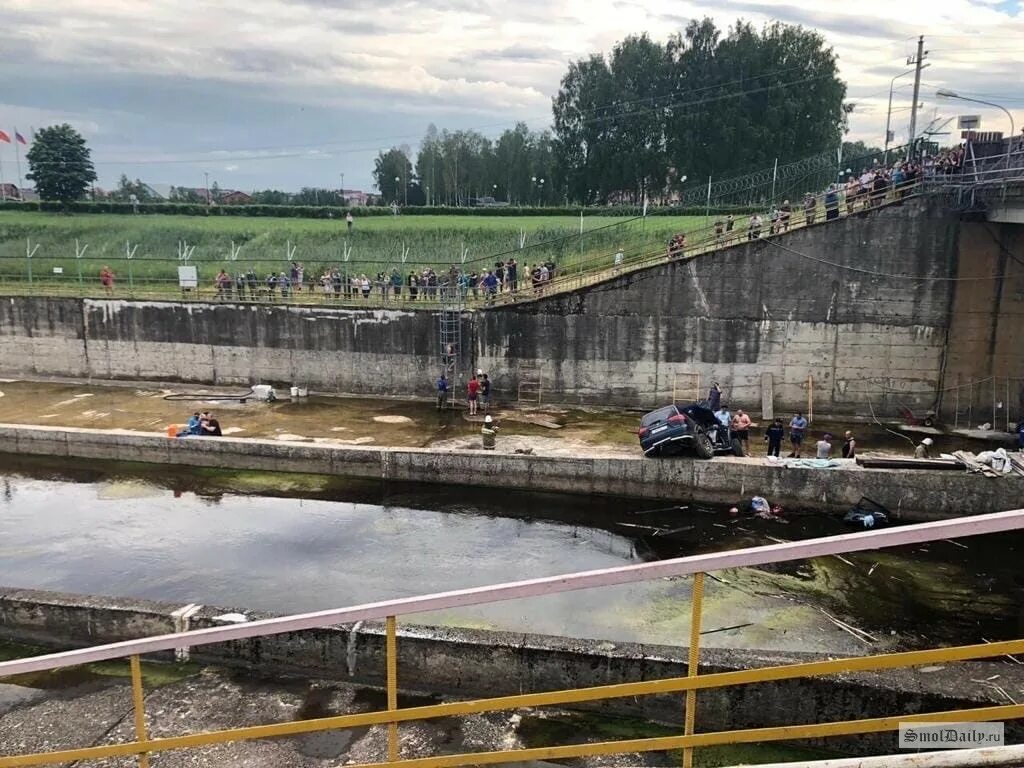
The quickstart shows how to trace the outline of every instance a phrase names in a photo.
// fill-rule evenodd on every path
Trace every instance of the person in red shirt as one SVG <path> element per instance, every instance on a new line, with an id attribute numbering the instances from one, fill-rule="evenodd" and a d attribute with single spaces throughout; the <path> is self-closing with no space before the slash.
<path id="1" fill-rule="evenodd" d="M 477 412 L 478 397 L 480 390 L 480 383 L 477 377 L 475 376 L 469 380 L 467 387 L 467 398 L 469 406 L 469 414 L 474 416 Z"/>

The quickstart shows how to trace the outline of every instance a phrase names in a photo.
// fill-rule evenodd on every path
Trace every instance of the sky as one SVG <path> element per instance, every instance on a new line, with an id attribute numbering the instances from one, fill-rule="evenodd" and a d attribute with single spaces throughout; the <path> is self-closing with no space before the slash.
<path id="1" fill-rule="evenodd" d="M 847 3 L 816 0 L 459 0 L 84 0 L 5 0 L 0 9 L 0 130 L 10 133 L 67 121 L 82 132 L 91 148 L 101 187 L 113 187 L 122 172 L 150 183 L 202 187 L 207 175 L 223 188 L 296 190 L 306 186 L 372 190 L 373 157 L 392 146 L 415 148 L 429 123 L 448 129 L 474 129 L 492 137 L 521 120 L 537 130 L 551 125 L 551 100 L 570 61 L 610 48 L 626 34 L 645 32 L 662 42 L 692 19 L 710 16 L 723 30 L 740 17 L 758 26 L 774 20 L 816 28 L 836 51 L 853 109 L 849 139 L 883 143 L 890 83 L 906 69 L 919 35 L 925 35 L 927 55 L 921 91 L 923 125 L 965 114 L 981 114 L 983 130 L 1009 130 L 1009 118 L 996 108 L 935 98 L 938 87 L 1001 105 L 1012 111 L 1017 131 L 1024 127 L 1022 0 L 859 0 Z M 895 80 L 893 124 L 897 144 L 906 141 L 913 76 Z M 6 181 L 17 180 L 15 147 L 0 142 L 0 168 Z"/>

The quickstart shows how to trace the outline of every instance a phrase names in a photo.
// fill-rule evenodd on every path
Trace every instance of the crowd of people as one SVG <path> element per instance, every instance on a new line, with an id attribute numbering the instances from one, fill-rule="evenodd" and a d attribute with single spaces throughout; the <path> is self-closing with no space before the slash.
<path id="1" fill-rule="evenodd" d="M 728 430 L 731 437 L 739 440 L 744 455 L 750 456 L 750 432 L 754 425 L 749 415 L 741 409 L 731 412 L 728 405 L 722 401 L 722 391 L 718 382 L 713 382 L 708 394 L 706 405 L 712 411 L 720 425 Z M 795 413 L 789 423 L 789 440 L 791 448 L 787 458 L 802 458 L 809 422 L 803 413 Z M 763 438 L 767 446 L 767 455 L 779 458 L 786 432 L 782 419 L 777 418 L 765 429 Z M 833 459 L 833 435 L 825 432 L 815 445 L 814 459 Z M 856 457 L 857 443 L 852 431 L 846 431 L 841 450 L 841 458 L 852 459 Z"/>
<path id="2" fill-rule="evenodd" d="M 556 264 L 550 260 L 529 265 L 524 278 L 515 257 L 511 257 L 504 261 L 497 261 L 492 269 L 462 269 L 454 265 L 447 271 L 438 271 L 431 267 L 411 271 L 403 275 L 396 266 L 389 273 L 382 271 L 371 277 L 364 273 L 349 273 L 336 266 L 324 268 L 318 275 L 310 276 L 299 262 L 293 262 L 290 271 L 272 272 L 262 279 L 252 267 L 233 276 L 224 269 L 220 270 L 213 283 L 219 300 L 270 300 L 291 298 L 305 291 L 307 296 L 319 295 L 326 299 L 351 301 L 356 299 L 369 300 L 374 296 L 381 301 L 437 301 L 451 288 L 456 288 L 464 301 L 470 297 L 490 302 L 501 294 L 515 294 L 526 287 L 539 294 L 556 275 Z"/>
<path id="3" fill-rule="evenodd" d="M 800 206 L 806 225 L 814 224 L 822 211 L 826 220 L 833 220 L 843 215 L 880 206 L 887 199 L 903 197 L 907 190 L 927 178 L 960 173 L 966 152 L 962 145 L 933 156 L 928 156 L 919 161 L 899 160 L 887 165 L 876 161 L 859 174 L 853 175 L 829 185 L 825 192 L 816 195 L 807 191 Z M 795 209 L 788 199 L 778 206 L 773 205 L 764 215 L 754 212 L 746 222 L 746 240 L 758 240 L 765 232 L 770 236 L 789 231 Z M 737 237 L 736 218 L 732 213 L 717 216 L 713 225 L 713 243 L 717 245 L 731 242 Z M 672 235 L 668 242 L 667 253 L 668 259 L 678 259 L 686 255 L 686 234 L 681 232 Z"/>

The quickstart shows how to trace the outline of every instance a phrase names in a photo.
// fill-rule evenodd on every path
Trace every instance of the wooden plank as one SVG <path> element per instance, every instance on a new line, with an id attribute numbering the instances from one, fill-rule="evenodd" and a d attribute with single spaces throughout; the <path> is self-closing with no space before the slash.
<path id="1" fill-rule="evenodd" d="M 769 372 L 765 372 L 761 374 L 761 411 L 762 419 L 766 421 L 771 421 L 775 419 L 774 410 L 774 398 L 773 375 Z"/>

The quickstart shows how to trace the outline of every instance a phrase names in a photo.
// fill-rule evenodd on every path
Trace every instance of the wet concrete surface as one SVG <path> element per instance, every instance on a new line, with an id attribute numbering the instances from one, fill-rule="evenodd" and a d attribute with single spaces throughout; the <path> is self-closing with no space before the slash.
<path id="1" fill-rule="evenodd" d="M 439 412 L 431 401 L 317 396 L 291 401 L 285 391 L 277 403 L 241 402 L 215 398 L 246 393 L 245 387 L 231 389 L 162 383 L 91 384 L 62 381 L 4 380 L 0 382 L 0 422 L 4 423 L 134 430 L 165 434 L 168 424 L 184 424 L 195 410 L 210 410 L 216 415 L 226 434 L 241 437 L 307 441 L 327 444 L 414 447 L 433 447 L 442 450 L 480 447 L 480 419 L 469 420 L 462 406 Z M 540 455 L 639 455 L 636 431 L 643 412 L 618 409 L 561 407 L 556 405 L 525 407 L 498 402 L 491 412 L 500 426 L 498 451 L 529 450 Z M 912 455 L 915 443 L 925 435 L 872 423 L 854 423 L 818 418 L 808 433 L 805 455 L 813 450 L 813 443 L 826 432 L 833 434 L 834 455 L 839 455 L 844 432 L 849 428 L 856 435 L 860 452 Z M 935 439 L 937 452 L 961 449 L 979 451 L 1004 443 L 960 435 L 927 433 Z M 762 435 L 765 423 L 752 431 L 749 449 L 752 456 L 765 456 L 767 447 Z M 191 393 L 195 398 L 166 400 Z"/>
<path id="2" fill-rule="evenodd" d="M 157 739 L 203 731 L 284 722 L 385 709 L 384 691 L 329 681 L 298 679 L 264 680 L 208 667 L 160 687 L 147 686 L 145 702 L 149 735 Z M 509 711 L 405 723 L 399 726 L 400 756 L 404 759 L 448 754 L 669 735 L 680 730 L 638 720 L 548 708 L 541 711 Z M 22 689 L 27 695 L 6 710 L 0 708 L 0 756 L 125 742 L 135 737 L 130 686 L 126 679 L 111 679 L 104 682 L 72 686 L 59 690 Z M 152 764 L 170 768 L 218 765 L 244 765 L 250 768 L 290 766 L 316 768 L 387 760 L 387 726 L 373 726 L 162 752 L 151 757 Z M 828 753 L 787 744 L 704 749 L 697 752 L 697 766 L 717 766 L 769 760 L 819 757 Z M 678 764 L 678 753 L 652 752 L 567 760 L 558 764 L 581 768 L 593 766 L 666 766 Z M 399 707 L 421 706 L 441 702 L 439 698 L 401 693 Z M 88 762 L 98 768 L 127 768 L 138 763 L 132 756 Z M 511 763 L 531 766 L 554 765 L 542 763 Z"/>

